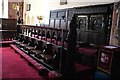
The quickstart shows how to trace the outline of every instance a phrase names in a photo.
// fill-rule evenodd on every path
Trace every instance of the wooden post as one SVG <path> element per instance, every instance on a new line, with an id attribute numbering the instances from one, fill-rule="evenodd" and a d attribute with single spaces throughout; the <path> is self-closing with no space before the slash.
<path id="1" fill-rule="evenodd" d="M 65 76 L 67 79 L 71 79 L 74 78 L 75 70 L 75 61 L 76 47 L 77 35 L 76 26 L 77 28 L 76 20 L 76 16 L 74 15 L 71 21 L 70 26 L 68 37 L 68 47 L 67 48 L 68 50 L 66 54 L 66 58 L 65 71 Z"/>
<path id="2" fill-rule="evenodd" d="M 119 14 L 119 9 L 118 9 L 120 5 L 119 6 L 120 2 L 116 2 L 118 3 L 114 3 L 113 13 L 112 22 L 111 32 L 110 37 L 110 43 L 108 44 L 113 45 L 118 45 L 118 28 Z"/>
<path id="3" fill-rule="evenodd" d="M 62 34 L 61 32 L 62 36 L 62 41 L 61 39 L 62 43 L 62 46 L 60 52 L 60 60 L 59 71 L 62 72 L 63 70 L 62 63 L 63 57 L 62 59 L 63 54 L 63 50 L 64 46 L 63 48 L 64 44 L 63 46 L 64 40 L 63 42 L 64 38 L 63 40 L 64 37 L 63 30 L 62 28 Z"/>

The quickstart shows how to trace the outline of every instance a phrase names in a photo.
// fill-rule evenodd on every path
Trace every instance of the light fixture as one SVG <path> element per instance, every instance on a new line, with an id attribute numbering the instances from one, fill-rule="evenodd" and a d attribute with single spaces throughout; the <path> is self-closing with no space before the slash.
<path id="1" fill-rule="evenodd" d="M 41 24 L 41 22 L 40 21 L 43 20 L 43 16 L 37 16 L 38 21 L 39 20 L 39 24 Z"/>

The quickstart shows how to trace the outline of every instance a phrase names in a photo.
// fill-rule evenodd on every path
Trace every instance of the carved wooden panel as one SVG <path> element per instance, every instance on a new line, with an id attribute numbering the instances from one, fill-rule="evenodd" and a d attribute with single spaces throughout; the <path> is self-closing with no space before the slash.
<path id="1" fill-rule="evenodd" d="M 115 12 L 119 9 L 118 8 L 119 4 L 118 6 L 116 2 L 114 5 L 112 17 L 112 24 L 110 34 L 110 40 L 109 44 L 112 45 L 119 45 L 119 42 L 120 40 L 118 40 L 118 34 L 119 36 L 118 31 L 119 24 L 117 25 L 118 20 L 119 18 L 118 19 L 120 12 L 119 14 Z M 118 12 L 119 12 L 119 11 L 118 10 Z"/>
<path id="2" fill-rule="evenodd" d="M 16 30 L 17 29 L 16 24 L 17 26 L 17 20 L 15 19 L 2 19 L 2 28 L 0 29 L 5 30 Z"/>
<path id="3" fill-rule="evenodd" d="M 50 18 L 56 18 L 57 16 L 57 12 L 50 12 Z"/>
<path id="4" fill-rule="evenodd" d="M 70 10 L 72 9 L 68 10 L 68 20 L 71 20 L 73 16 L 74 12 L 74 10 Z"/>
<path id="5" fill-rule="evenodd" d="M 65 12 L 66 11 L 58 11 L 58 18 L 63 18 L 61 17 L 65 16 L 64 19 L 66 17 Z"/>
<path id="6" fill-rule="evenodd" d="M 51 19 L 49 24 L 51 28 L 52 26 L 54 29 L 54 20 Z"/>
<path id="7" fill-rule="evenodd" d="M 109 5 L 99 5 L 95 6 L 83 7 L 76 7 L 74 13 L 77 14 L 87 14 L 90 13 L 88 14 L 101 13 L 107 13 L 108 12 L 108 8 L 109 8 L 111 4 L 107 4 Z"/>
<path id="8" fill-rule="evenodd" d="M 69 29 L 70 23 L 70 21 L 68 21 L 67 24 L 67 29 Z"/>
<path id="9" fill-rule="evenodd" d="M 77 41 L 80 41 L 80 34 L 79 36 L 80 32 L 79 29 L 76 29 L 77 33 Z"/>
<path id="10" fill-rule="evenodd" d="M 90 18 L 90 23 L 89 30 L 98 31 L 99 32 L 103 32 L 104 30 L 104 25 L 103 20 L 104 22 L 104 17 L 101 15 L 92 15 Z"/>
<path id="11" fill-rule="evenodd" d="M 118 45 L 120 45 L 120 30 L 119 28 L 118 35 Z"/>
<path id="12" fill-rule="evenodd" d="M 66 29 L 66 21 L 65 20 L 61 20 L 60 28 L 65 29 Z"/>
<path id="13" fill-rule="evenodd" d="M 78 38 L 79 42 L 83 42 L 87 43 L 88 41 L 88 32 L 86 31 L 80 31 L 79 29 L 79 34 L 76 34 L 80 36 L 78 37 L 79 39 Z"/>
<path id="14" fill-rule="evenodd" d="M 85 31 L 86 30 L 90 30 L 98 32 L 104 32 L 105 26 L 104 21 L 104 17 L 105 16 L 101 15 L 97 14 L 99 15 L 78 15 L 77 18 L 77 26 L 78 24 L 77 29 L 84 30 Z M 88 17 L 89 16 L 91 17 Z"/>
<path id="15" fill-rule="evenodd" d="M 120 47 L 120 14 L 119 12 L 119 17 L 118 28 L 118 38 L 117 36 L 118 40 L 118 44 Z"/>
<path id="16" fill-rule="evenodd" d="M 77 21 L 78 27 L 77 28 L 81 30 L 87 30 L 88 28 L 88 20 L 87 22 L 88 18 L 87 16 L 78 15 L 77 17 Z"/>
<path id="17" fill-rule="evenodd" d="M 59 28 L 60 24 L 60 20 L 55 20 L 55 28 Z"/>
<path id="18" fill-rule="evenodd" d="M 81 41 L 87 42 L 88 40 L 90 43 L 101 44 L 105 44 L 110 41 L 109 40 L 108 38 L 109 36 L 108 30 L 108 26 L 112 26 L 111 25 L 111 21 L 109 20 L 113 20 L 112 19 L 108 17 L 112 14 L 113 8 L 113 4 L 110 4 L 106 5 L 99 5 L 95 6 L 79 7 L 75 8 L 63 9 L 51 11 L 50 16 L 50 27 L 52 26 L 53 28 L 53 25 L 56 29 L 57 27 L 65 29 L 69 29 L 69 25 L 72 18 L 74 14 L 78 15 L 77 18 L 77 26 L 78 24 L 77 29 L 78 29 L 77 31 L 79 35 L 79 37 L 77 34 L 78 39 L 76 40 Z M 63 18 L 64 15 L 64 20 Z M 109 24 L 110 22 L 110 25 Z M 81 32 L 82 31 L 84 32 Z"/>
<path id="19" fill-rule="evenodd" d="M 88 42 L 92 44 L 96 44 L 97 46 L 98 42 L 98 34 L 100 33 L 89 32 L 88 38 Z"/>

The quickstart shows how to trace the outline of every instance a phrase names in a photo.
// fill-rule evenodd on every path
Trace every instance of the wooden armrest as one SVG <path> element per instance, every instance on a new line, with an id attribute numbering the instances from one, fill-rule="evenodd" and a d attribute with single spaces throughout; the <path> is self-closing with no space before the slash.
<path id="1" fill-rule="evenodd" d="M 24 42 L 21 42 L 17 41 L 16 44 L 22 44 Z"/>
<path id="2" fill-rule="evenodd" d="M 78 47 L 85 47 L 89 46 L 89 43 L 85 42 L 77 42 Z"/>
<path id="3" fill-rule="evenodd" d="M 42 54 L 43 52 L 40 50 L 32 50 L 32 53 L 38 54 Z"/>
<path id="4" fill-rule="evenodd" d="M 40 54 L 41 56 L 45 61 L 46 62 L 50 61 L 54 58 L 53 57 L 52 55 L 44 54 Z"/>
<path id="5" fill-rule="evenodd" d="M 91 44 L 89 44 L 91 48 L 99 49 L 97 48 L 99 47 L 95 44 L 89 43 Z"/>
<path id="6" fill-rule="evenodd" d="M 28 44 L 20 44 L 20 46 L 25 47 L 23 46 L 28 46 Z"/>
<path id="7" fill-rule="evenodd" d="M 30 50 L 34 49 L 34 47 L 28 46 L 24 48 L 26 48 L 26 49 Z"/>

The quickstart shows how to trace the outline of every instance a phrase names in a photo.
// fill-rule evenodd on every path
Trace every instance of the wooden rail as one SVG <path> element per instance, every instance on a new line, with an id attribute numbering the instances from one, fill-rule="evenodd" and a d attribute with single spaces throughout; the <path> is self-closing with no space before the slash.
<path id="1" fill-rule="evenodd" d="M 45 27 L 38 26 L 24 25 L 18 25 L 18 27 L 20 34 L 22 34 L 30 37 L 37 38 L 38 39 L 47 41 L 53 43 L 57 45 L 60 43 L 61 45 L 60 46 L 64 45 L 63 46 L 65 47 L 66 46 L 66 42 L 68 41 L 66 41 L 68 34 L 68 30 L 64 29 L 57 28 Z M 58 37 L 62 39 L 58 40 Z"/>

